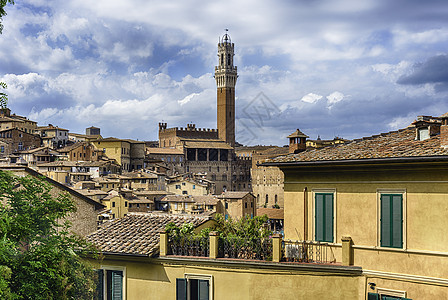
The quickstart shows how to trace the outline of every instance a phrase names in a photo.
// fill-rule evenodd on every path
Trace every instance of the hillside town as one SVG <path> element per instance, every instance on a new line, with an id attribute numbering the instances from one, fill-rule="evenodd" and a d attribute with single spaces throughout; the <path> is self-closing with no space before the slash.
<path id="1" fill-rule="evenodd" d="M 332 140 L 310 139 L 309 133 L 300 131 L 301 123 L 291 124 L 290 135 L 284 137 L 285 146 L 241 145 L 235 137 L 235 97 L 238 72 L 234 63 L 235 45 L 226 31 L 217 45 L 218 62 L 215 67 L 217 128 L 200 128 L 196 123 L 168 124 L 162 121 L 153 125 L 159 139 L 146 141 L 102 136 L 100 127 L 90 126 L 82 134 L 54 124 L 41 125 L 6 108 L 0 112 L 0 170 L 43 179 L 59 193 L 68 193 L 79 209 L 69 217 L 73 231 L 95 245 L 104 256 L 101 260 L 88 257 L 98 273 L 100 299 L 167 299 L 296 299 L 353 299 L 424 299 L 425 294 L 439 300 L 447 295 L 448 241 L 446 233 L 448 204 L 448 113 L 440 112 L 439 116 L 417 116 L 406 128 L 351 140 L 336 136 Z M 263 217 L 265 221 L 254 233 L 269 232 L 257 240 L 258 246 L 251 249 L 252 237 L 209 230 L 239 220 L 260 220 L 255 217 Z M 190 227 L 189 240 L 178 236 Z M 194 237 L 198 232 L 206 232 L 206 236 Z"/>

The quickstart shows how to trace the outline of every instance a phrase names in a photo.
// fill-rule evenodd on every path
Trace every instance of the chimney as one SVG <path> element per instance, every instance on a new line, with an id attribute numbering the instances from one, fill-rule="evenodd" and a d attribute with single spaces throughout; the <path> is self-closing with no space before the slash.
<path id="1" fill-rule="evenodd" d="M 448 112 L 447 112 L 440 117 L 442 122 L 440 128 L 440 139 L 441 147 L 446 148 L 448 148 Z"/>
<path id="2" fill-rule="evenodd" d="M 298 129 L 295 132 L 288 136 L 289 140 L 289 152 L 290 154 L 294 153 L 295 154 L 306 150 L 306 139 L 309 137 L 303 133 Z"/>
<path id="3" fill-rule="evenodd" d="M 422 141 L 431 138 L 431 137 L 439 134 L 440 132 L 441 121 L 439 120 L 442 118 L 427 116 L 418 116 L 416 122 L 415 120 L 412 124 L 416 127 L 416 133 L 415 140 L 419 140 Z"/>

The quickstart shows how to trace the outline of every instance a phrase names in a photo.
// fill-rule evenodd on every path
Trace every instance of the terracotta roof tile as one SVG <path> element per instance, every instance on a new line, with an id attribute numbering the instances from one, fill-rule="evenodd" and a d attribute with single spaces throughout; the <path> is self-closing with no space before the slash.
<path id="1" fill-rule="evenodd" d="M 319 149 L 309 149 L 303 152 L 274 158 L 267 161 L 268 164 L 300 162 L 327 161 L 354 160 L 367 159 L 371 159 L 425 157 L 448 155 L 448 149 L 444 148 L 440 146 L 440 135 L 437 135 L 423 141 L 415 140 L 415 128 L 411 127 L 408 128 L 354 140 L 348 143 Z"/>
<path id="2" fill-rule="evenodd" d="M 131 213 L 123 218 L 114 220 L 105 224 L 97 231 L 87 236 L 87 240 L 97 246 L 100 251 L 104 253 L 110 253 L 134 255 L 143 255 L 148 256 L 153 254 L 158 249 L 159 239 L 159 232 L 164 229 L 169 222 L 174 222 L 178 227 L 185 223 L 191 223 L 196 227 L 204 223 L 210 219 L 206 217 L 165 215 L 145 213 Z"/>

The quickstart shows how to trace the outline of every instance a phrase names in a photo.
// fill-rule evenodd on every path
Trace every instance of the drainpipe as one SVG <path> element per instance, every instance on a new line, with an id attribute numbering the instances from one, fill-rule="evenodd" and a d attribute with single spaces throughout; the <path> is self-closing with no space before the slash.
<path id="1" fill-rule="evenodd" d="M 303 217 L 304 221 L 303 225 L 304 233 L 304 239 L 305 241 L 308 240 L 307 235 L 308 237 L 308 233 L 307 215 L 307 187 L 305 187 L 303 191 L 303 210 L 304 214 Z"/>

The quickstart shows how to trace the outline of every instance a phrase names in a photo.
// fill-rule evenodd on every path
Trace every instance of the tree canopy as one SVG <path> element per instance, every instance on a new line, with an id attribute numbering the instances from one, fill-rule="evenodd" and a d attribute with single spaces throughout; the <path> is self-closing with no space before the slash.
<path id="1" fill-rule="evenodd" d="M 95 289 L 94 270 L 79 256 L 85 253 L 90 254 L 96 252 L 83 239 L 70 233 L 70 223 L 62 220 L 77 209 L 69 194 L 60 194 L 53 197 L 50 184 L 41 179 L 29 176 L 19 177 L 8 172 L 0 171 L 0 299 L 92 299 Z"/>
<path id="2" fill-rule="evenodd" d="M 5 16 L 7 14 L 5 10 L 5 6 L 9 3 L 10 4 L 14 4 L 14 0 L 0 0 L 0 34 L 2 33 L 3 27 L 2 23 L 1 23 L 3 16 Z"/>

